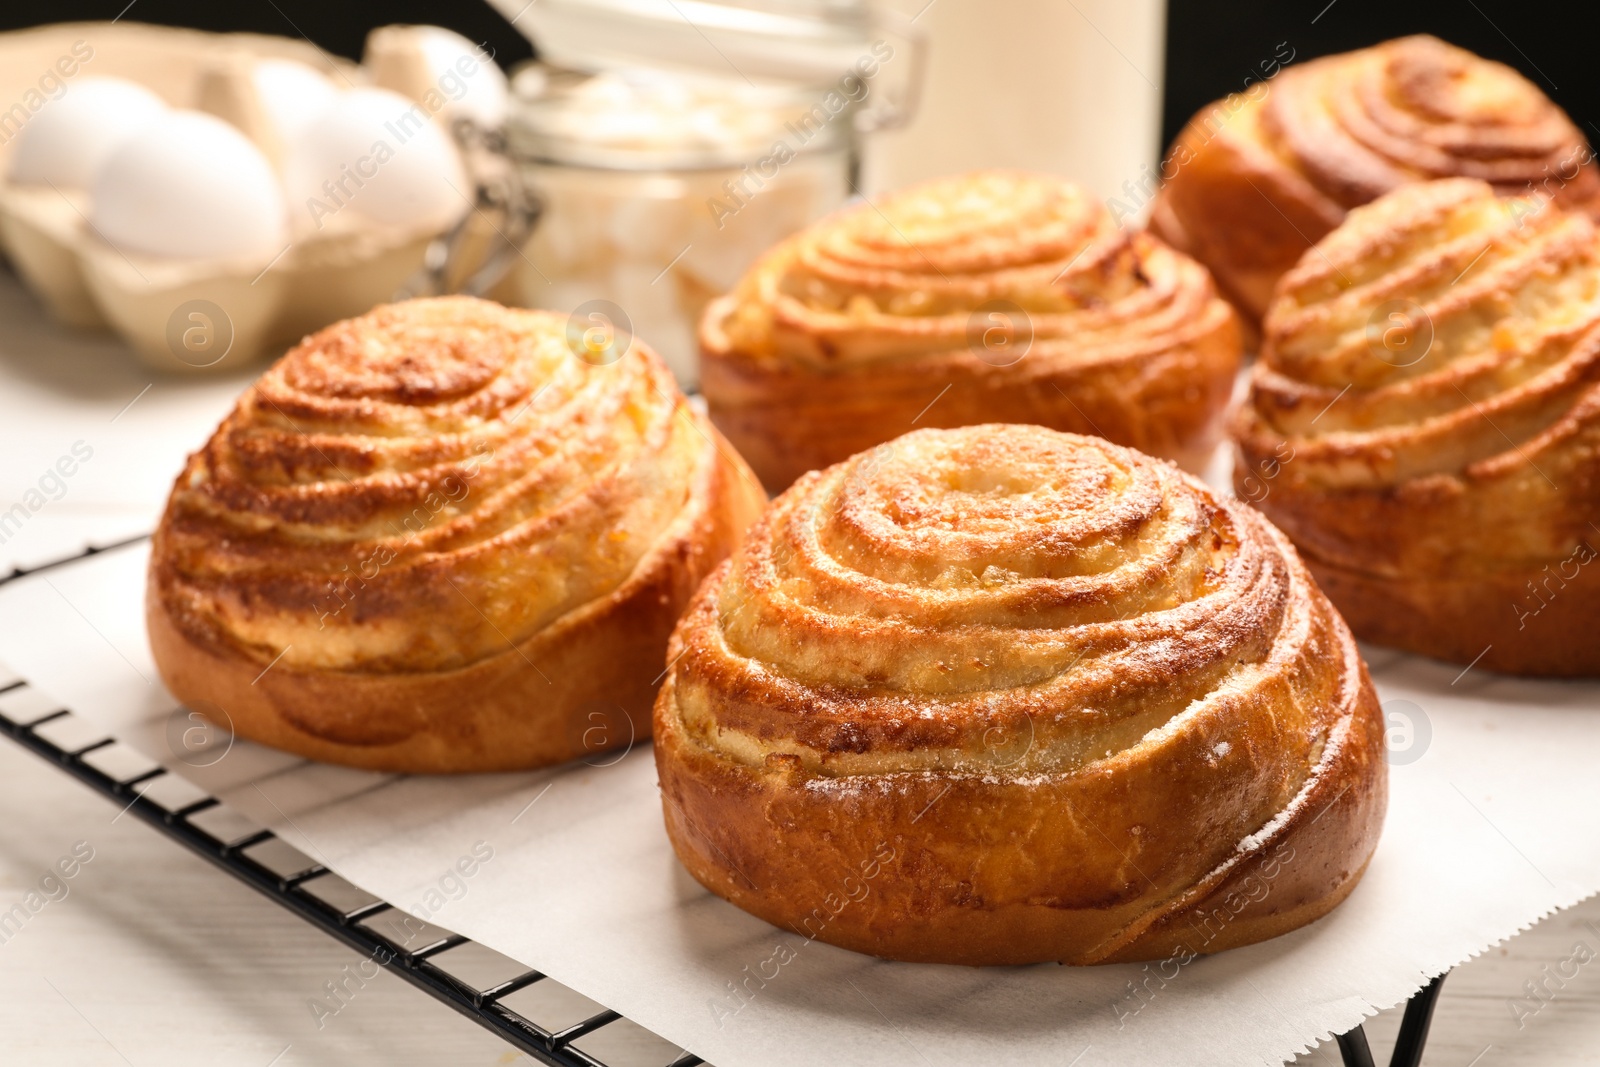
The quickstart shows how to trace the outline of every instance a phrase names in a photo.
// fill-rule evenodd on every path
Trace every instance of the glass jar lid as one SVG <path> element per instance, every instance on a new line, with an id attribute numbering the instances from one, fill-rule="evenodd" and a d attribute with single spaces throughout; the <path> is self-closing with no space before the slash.
<path id="1" fill-rule="evenodd" d="M 624 170 L 725 168 L 750 163 L 775 152 L 783 157 L 844 149 L 851 143 L 856 110 L 866 93 L 865 83 L 857 78 L 848 87 L 822 94 L 786 86 L 699 79 L 653 68 L 612 69 L 591 74 L 534 64 L 519 69 L 512 82 L 514 101 L 507 129 L 508 147 L 517 158 L 571 165 Z"/>
<path id="2" fill-rule="evenodd" d="M 542 59 L 556 66 L 585 71 L 649 68 L 726 77 L 749 83 L 772 82 L 824 87 L 843 75 L 864 55 L 870 55 L 874 39 L 888 34 L 899 40 L 907 31 L 903 25 L 887 26 L 898 17 L 857 0 L 534 0 L 490 0 L 534 42 Z"/>
<path id="3" fill-rule="evenodd" d="M 519 158 L 619 169 L 738 167 L 777 151 L 783 156 L 848 148 L 855 133 L 902 125 L 914 110 L 924 64 L 924 39 L 908 19 L 860 0 L 510 0 L 491 0 L 537 47 L 541 62 L 520 69 L 513 80 L 514 105 L 508 128 L 508 145 Z"/>

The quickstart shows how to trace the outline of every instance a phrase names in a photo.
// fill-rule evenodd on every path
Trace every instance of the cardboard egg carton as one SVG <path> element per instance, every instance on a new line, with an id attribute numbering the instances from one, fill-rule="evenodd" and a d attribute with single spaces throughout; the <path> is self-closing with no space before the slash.
<path id="1" fill-rule="evenodd" d="M 273 259 L 182 260 L 146 255 L 115 246 L 92 226 L 85 192 L 9 181 L 10 156 L 24 124 L 70 88 L 73 79 L 92 75 L 128 79 L 152 91 L 170 107 L 205 111 L 229 122 L 252 140 L 280 173 L 286 151 L 264 109 L 252 75 L 255 64 L 272 58 L 298 61 L 329 78 L 339 88 L 377 84 L 419 101 L 428 90 L 428 75 L 402 27 L 386 27 L 369 38 L 366 67 L 327 54 L 306 41 L 255 34 L 220 34 L 131 23 L 82 22 L 0 34 L 0 246 L 22 279 L 61 323 L 80 329 L 112 329 L 126 339 L 144 361 L 162 370 L 193 371 L 238 364 L 277 352 L 308 332 L 391 299 L 423 267 L 430 244 L 442 233 L 439 223 L 386 225 L 349 211 L 331 216 L 320 228 L 294 227 L 288 247 Z M 459 269 L 468 270 L 494 236 L 491 222 L 468 214 Z"/>

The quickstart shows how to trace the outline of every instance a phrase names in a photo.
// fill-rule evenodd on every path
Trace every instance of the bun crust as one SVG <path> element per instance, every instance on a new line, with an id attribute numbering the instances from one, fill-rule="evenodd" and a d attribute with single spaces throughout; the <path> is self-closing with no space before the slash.
<path id="1" fill-rule="evenodd" d="M 1536 194 L 1573 208 L 1600 211 L 1600 175 L 1583 134 L 1542 91 L 1512 69 L 1423 34 L 1286 67 L 1271 81 L 1208 106 L 1192 119 L 1171 148 L 1151 220 L 1151 230 L 1209 267 L 1224 294 L 1253 322 L 1265 315 L 1276 280 L 1293 267 L 1308 248 L 1338 225 L 1347 211 L 1407 183 L 1447 177 L 1470 177 L 1490 182 L 1501 195 Z"/>
<path id="2" fill-rule="evenodd" d="M 1592 566 L 1600 540 L 1600 246 L 1590 219 L 1529 199 L 1497 199 L 1487 183 L 1458 179 L 1404 187 L 1355 212 L 1285 278 L 1265 325 L 1265 346 L 1235 428 L 1239 449 L 1235 486 L 1287 532 L 1359 637 L 1413 652 L 1512 673 L 1566 675 L 1600 674 L 1600 566 Z"/>
<path id="3" fill-rule="evenodd" d="M 751 474 L 684 399 L 658 357 L 638 343 L 610 364 L 579 359 L 566 344 L 563 316 L 507 309 L 467 297 L 392 304 L 309 336 L 263 375 L 179 476 L 153 541 L 146 611 L 152 648 L 166 685 L 187 705 L 229 722 L 239 735 L 318 760 L 399 772 L 512 770 L 554 763 L 648 736 L 648 713 L 670 629 L 700 581 L 732 549 L 765 500 Z"/>
<path id="4" fill-rule="evenodd" d="M 710 305 L 701 324 L 702 384 L 713 419 L 771 489 L 912 429 L 1008 421 L 1094 434 L 1200 469 L 1217 441 L 1240 357 L 1238 323 L 1202 268 L 1147 235 L 1120 230 L 1105 207 L 1082 190 L 1059 180 L 1017 172 L 982 172 L 922 185 L 830 217 L 771 251 L 731 294 Z"/>
<path id="5" fill-rule="evenodd" d="M 656 754 L 667 828 L 681 861 L 706 888 L 779 927 L 858 951 L 895 959 L 970 964 L 1093 963 L 1203 954 L 1268 938 L 1315 920 L 1351 892 L 1376 844 L 1387 796 L 1381 711 L 1352 638 L 1282 536 L 1249 507 L 1222 499 L 1171 466 L 1100 440 L 1026 426 L 919 431 L 802 480 L 772 504 L 738 553 L 708 580 L 676 631 L 655 713 Z"/>

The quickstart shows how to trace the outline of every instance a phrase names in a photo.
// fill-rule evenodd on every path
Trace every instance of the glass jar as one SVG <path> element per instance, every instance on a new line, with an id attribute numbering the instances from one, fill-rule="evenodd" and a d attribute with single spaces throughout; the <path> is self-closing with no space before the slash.
<path id="1" fill-rule="evenodd" d="M 624 318 L 613 327 L 635 334 L 661 353 L 686 389 L 698 383 L 697 326 L 706 304 L 732 287 L 764 251 L 842 204 L 855 191 L 861 134 L 902 124 L 913 110 L 923 60 L 921 36 L 906 21 L 853 0 L 728 0 L 696 3 L 693 25 L 676 5 L 645 0 L 545 0 L 527 10 L 527 28 L 545 61 L 523 65 L 514 75 L 504 145 L 521 179 L 543 202 L 538 225 L 511 265 L 509 286 L 521 304 L 567 312 L 605 300 Z"/>
<path id="2" fill-rule="evenodd" d="M 516 103 L 507 130 L 507 146 L 526 183 L 543 199 L 542 218 L 512 271 L 520 303 L 567 312 L 596 299 L 612 302 L 627 316 L 627 326 L 663 355 L 683 385 L 691 388 L 697 379 L 695 328 L 707 302 L 730 289 L 763 251 L 845 202 L 853 185 L 854 148 L 848 108 L 821 124 L 794 90 L 691 83 L 660 71 L 613 71 L 589 75 L 537 67 L 523 68 L 513 82 Z"/>

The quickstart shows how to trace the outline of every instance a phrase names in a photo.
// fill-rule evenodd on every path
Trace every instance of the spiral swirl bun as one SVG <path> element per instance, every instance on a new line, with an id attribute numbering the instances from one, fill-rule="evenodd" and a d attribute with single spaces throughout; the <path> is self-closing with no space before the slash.
<path id="1" fill-rule="evenodd" d="M 1235 483 L 1289 534 L 1359 637 L 1445 659 L 1518 673 L 1599 674 L 1600 567 L 1588 567 L 1600 542 L 1600 246 L 1593 222 L 1534 199 L 1497 199 L 1487 183 L 1455 179 L 1404 187 L 1357 211 L 1286 276 L 1267 320 L 1264 352 L 1235 428 L 1241 453 Z"/>
<path id="2" fill-rule="evenodd" d="M 1089 963 L 1210 952 L 1271 937 L 1324 915 L 1352 889 L 1376 843 L 1387 793 L 1379 708 L 1351 636 L 1281 535 L 1246 505 L 1221 500 L 1176 468 L 1104 441 L 1024 425 L 918 431 L 801 480 L 771 505 L 742 548 L 703 587 L 672 639 L 672 668 L 655 706 L 656 751 L 668 831 L 684 864 L 707 888 L 760 917 L 806 936 L 889 958 L 974 964 Z"/>
<path id="3" fill-rule="evenodd" d="M 538 766 L 643 736 L 669 630 L 691 594 L 765 502 L 750 473 L 689 407 L 659 358 L 639 343 L 610 363 L 579 358 L 566 344 L 564 316 L 507 309 L 465 297 L 392 304 L 309 336 L 261 377 L 179 476 L 153 543 L 147 606 L 152 645 L 167 685 L 181 700 L 226 715 L 240 734 L 317 759 L 396 771 L 481 770 Z"/>
<path id="4" fill-rule="evenodd" d="M 1015 172 L 981 172 L 922 185 L 832 216 L 769 252 L 734 292 L 708 307 L 701 329 L 703 388 L 714 420 L 772 489 L 915 427 L 1012 421 L 1099 435 L 1193 467 L 1201 466 L 1217 438 L 1241 350 L 1236 322 L 1201 267 L 1146 235 L 1122 231 L 1102 203 L 1060 179 Z"/>
<path id="5" fill-rule="evenodd" d="M 1340 223 L 1347 211 L 1408 183 L 1446 177 L 1472 177 L 1491 183 L 1500 195 L 1536 194 L 1590 212 L 1600 211 L 1600 175 L 1584 135 L 1541 90 L 1515 71 L 1429 36 L 1414 36 L 1285 68 L 1275 79 L 1200 111 L 1175 142 L 1163 175 L 1167 180 L 1152 218 L 1153 230 L 1209 266 L 1226 293 L 1254 320 L 1265 314 L 1276 279 L 1293 267 L 1305 249 Z"/>

